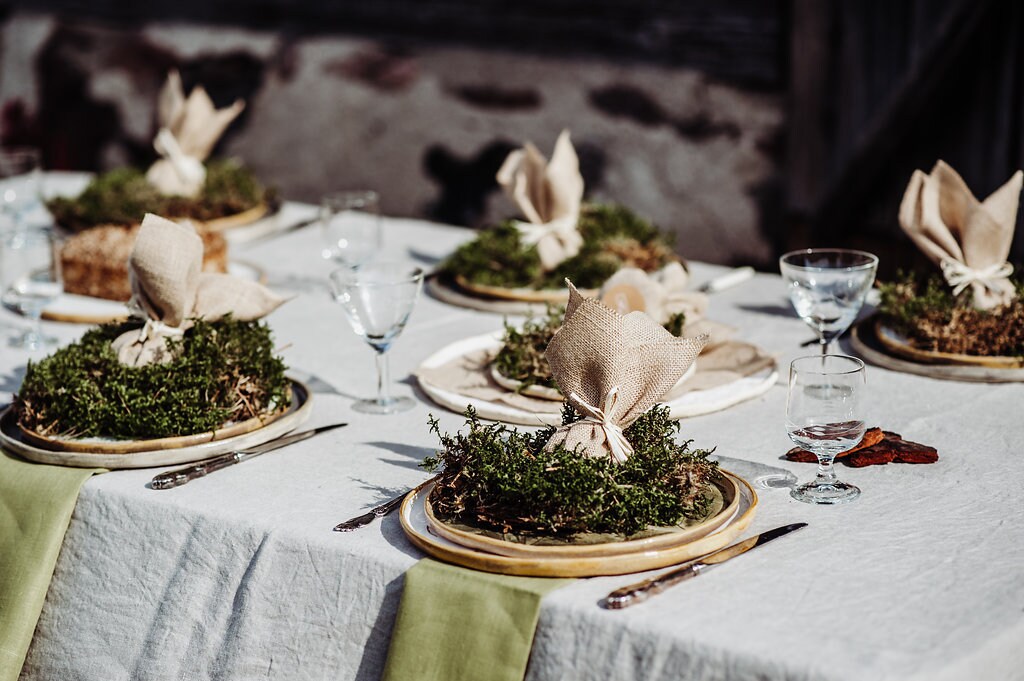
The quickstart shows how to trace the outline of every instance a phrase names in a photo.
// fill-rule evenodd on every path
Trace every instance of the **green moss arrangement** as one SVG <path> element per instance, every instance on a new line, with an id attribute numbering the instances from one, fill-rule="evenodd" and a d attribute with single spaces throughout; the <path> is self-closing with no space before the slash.
<path id="1" fill-rule="evenodd" d="M 579 254 L 563 262 L 552 272 L 543 272 L 536 246 L 525 247 L 520 243 L 519 234 L 511 220 L 482 233 L 474 240 L 458 248 L 443 265 L 443 271 L 450 276 L 460 276 L 475 284 L 511 288 L 560 289 L 568 277 L 579 288 L 597 288 L 619 269 L 625 266 L 634 266 L 651 272 L 676 259 L 670 240 L 653 225 L 622 206 L 585 204 L 577 227 L 585 239 Z"/>
<path id="2" fill-rule="evenodd" d="M 290 393 L 283 360 L 274 356 L 270 330 L 265 324 L 224 319 L 214 322 L 199 321 L 180 338 L 169 341 L 174 358 L 170 363 L 131 367 L 119 363 L 110 342 L 133 324 L 108 324 L 89 331 L 79 340 L 37 363 L 30 363 L 14 404 L 22 426 L 41 435 L 125 439 L 147 439 L 210 432 L 229 422 L 242 421 L 265 414 L 269 409 L 286 408 L 290 403 Z"/>
<path id="3" fill-rule="evenodd" d="M 564 314 L 564 309 L 559 307 L 549 307 L 546 317 L 527 319 L 522 326 L 516 326 L 506 321 L 502 347 L 494 359 L 495 366 L 501 375 L 522 383 L 518 390 L 521 391 L 534 385 L 557 389 L 544 353 L 555 332 L 560 328 Z M 672 315 L 664 327 L 676 337 L 680 337 L 686 320 L 685 314 L 681 312 Z"/>
<path id="4" fill-rule="evenodd" d="M 466 411 L 466 430 L 453 435 L 440 433 L 437 420 L 431 417 L 430 428 L 440 439 L 441 449 L 422 463 L 427 470 L 440 471 L 431 499 L 435 513 L 445 520 L 497 533 L 509 540 L 526 541 L 538 537 L 567 539 L 584 534 L 634 536 L 651 528 L 663 528 L 707 517 L 715 497 L 712 483 L 719 474 L 716 463 L 708 460 L 709 450 L 690 450 L 691 441 L 676 443 L 679 424 L 669 419 L 669 409 L 656 406 L 624 431 L 635 452 L 623 465 L 604 458 L 588 458 L 560 446 L 550 453 L 543 449 L 555 430 L 552 426 L 531 434 L 500 424 L 483 425 L 472 408 Z M 580 418 L 570 407 L 566 407 L 562 419 L 567 423 Z"/>
<path id="5" fill-rule="evenodd" d="M 896 281 L 879 284 L 881 295 L 879 311 L 890 326 L 904 335 L 915 347 L 924 350 L 981 356 L 1024 356 L 1024 281 L 1016 279 L 1017 296 L 1010 304 L 987 311 L 978 310 L 972 307 L 970 288 L 955 297 L 950 288 L 937 274 L 923 279 L 903 273 Z"/>
<path id="6" fill-rule="evenodd" d="M 133 168 L 117 169 L 96 177 L 77 198 L 54 198 L 46 204 L 58 223 L 68 229 L 78 231 L 102 224 L 130 225 L 139 223 L 147 212 L 175 218 L 188 218 L 200 221 L 206 221 L 240 213 L 273 200 L 272 193 L 262 187 L 251 172 L 235 161 L 218 160 L 207 163 L 207 177 L 202 191 L 196 199 L 163 195 L 146 181 L 144 172 Z"/>

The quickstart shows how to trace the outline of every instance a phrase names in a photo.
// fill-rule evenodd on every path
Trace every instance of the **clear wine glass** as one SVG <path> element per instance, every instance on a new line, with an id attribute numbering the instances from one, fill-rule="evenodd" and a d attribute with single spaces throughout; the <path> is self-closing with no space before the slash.
<path id="1" fill-rule="evenodd" d="M 816 480 L 791 489 L 791 495 L 799 501 L 818 504 L 837 504 L 851 501 L 859 496 L 860 489 L 852 485 L 838 481 L 833 464 L 836 455 L 857 445 L 865 434 L 865 424 L 861 410 L 861 402 L 865 379 L 865 364 L 859 359 L 843 355 L 816 355 L 797 358 L 791 362 L 786 417 L 786 430 L 793 442 L 816 455 L 819 463 Z"/>
<path id="2" fill-rule="evenodd" d="M 0 150 L 0 208 L 10 228 L 17 230 L 24 228 L 27 215 L 39 206 L 42 184 L 40 154 L 37 149 L 25 147 Z"/>
<path id="3" fill-rule="evenodd" d="M 390 379 L 386 352 L 405 327 L 422 286 L 423 273 L 421 269 L 404 263 L 383 261 L 343 267 L 330 274 L 331 289 L 335 300 L 341 304 L 354 331 L 375 350 L 378 379 L 377 398 L 356 401 L 352 408 L 365 413 L 380 414 L 391 414 L 411 409 L 416 403 L 409 397 L 391 397 L 389 390 Z"/>
<path id="4" fill-rule="evenodd" d="M 855 320 L 874 281 L 878 260 L 875 255 L 862 251 L 843 249 L 806 249 L 787 253 L 780 258 L 780 270 L 787 284 L 790 299 L 798 315 L 817 333 L 822 354 L 828 354 L 831 342 L 843 333 Z"/>
<path id="5" fill-rule="evenodd" d="M 368 190 L 333 193 L 322 198 L 320 209 L 320 220 L 324 245 L 322 256 L 347 266 L 358 266 L 370 260 L 381 247 L 381 225 L 378 193 Z"/>
<path id="6" fill-rule="evenodd" d="M 63 291 L 59 252 L 60 245 L 58 237 L 52 230 L 44 228 L 27 228 L 4 234 L 0 240 L 0 283 L 2 287 L 4 303 L 17 309 L 31 320 L 31 327 L 21 335 L 11 340 L 11 346 L 32 350 L 40 349 L 56 340 L 42 335 L 40 321 L 44 308 L 56 300 Z"/>

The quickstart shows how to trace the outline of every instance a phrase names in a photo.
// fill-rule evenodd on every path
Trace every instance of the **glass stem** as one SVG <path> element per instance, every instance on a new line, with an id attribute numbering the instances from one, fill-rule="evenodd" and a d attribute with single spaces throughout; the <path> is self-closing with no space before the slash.
<path id="1" fill-rule="evenodd" d="M 389 379 L 389 365 L 386 351 L 381 350 L 376 353 L 376 363 L 378 380 L 377 393 L 377 400 L 378 404 L 385 405 L 391 401 L 389 390 L 390 377 Z"/>
<path id="2" fill-rule="evenodd" d="M 823 335 L 820 341 L 821 355 L 825 355 L 829 353 L 829 342 Z"/>
<path id="3" fill-rule="evenodd" d="M 818 467 L 815 485 L 834 485 L 837 481 L 837 477 L 834 471 L 834 455 L 829 456 L 825 456 L 818 454 Z"/>

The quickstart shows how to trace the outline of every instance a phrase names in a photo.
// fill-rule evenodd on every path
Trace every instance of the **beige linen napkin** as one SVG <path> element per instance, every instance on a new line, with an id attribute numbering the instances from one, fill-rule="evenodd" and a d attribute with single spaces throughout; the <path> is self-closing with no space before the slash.
<path id="1" fill-rule="evenodd" d="M 1014 269 L 1007 261 L 1014 232 L 1020 192 L 1024 175 L 1020 170 L 983 202 L 979 202 L 956 171 L 940 159 L 929 175 L 917 169 L 913 174 L 899 209 L 900 226 L 930 259 L 941 267 L 945 279 L 957 295 L 969 286 L 972 290 L 974 306 L 980 309 L 989 309 L 1010 302 L 1014 295 L 1014 286 L 1008 278 Z"/>
<path id="2" fill-rule="evenodd" d="M 196 86 L 185 99 L 180 76 L 177 71 L 171 71 L 158 99 L 158 115 L 160 127 L 153 146 L 161 156 L 147 171 L 147 180 L 163 194 L 193 197 L 199 194 L 205 181 L 206 172 L 203 163 L 224 131 L 245 107 L 244 102 L 238 99 L 229 107 L 218 110 L 202 86 Z"/>
<path id="3" fill-rule="evenodd" d="M 180 336 L 192 325 L 192 319 L 216 320 L 230 313 L 238 320 L 247 321 L 261 318 L 286 301 L 258 283 L 237 278 L 227 274 L 201 272 L 203 249 L 202 241 L 191 226 L 178 224 L 149 213 L 144 218 L 129 260 L 132 297 L 128 304 L 134 315 L 147 321 L 142 328 L 127 331 L 114 340 L 112 346 L 122 363 L 132 366 L 169 362 L 172 358 L 166 347 L 166 338 Z"/>
<path id="4" fill-rule="evenodd" d="M 632 454 L 632 448 L 622 431 L 657 403 L 688 369 L 706 343 L 706 337 L 676 338 L 644 313 L 634 312 L 623 316 L 594 299 L 585 299 L 567 279 L 570 295 L 562 326 L 554 335 L 545 352 L 554 377 L 563 395 L 584 416 L 583 420 L 560 427 L 547 444 L 549 449 L 561 444 L 571 450 L 578 449 L 589 457 L 610 456 L 615 462 L 623 462 Z"/>
<path id="5" fill-rule="evenodd" d="M 604 283 L 598 296 L 603 303 L 622 314 L 637 311 L 646 313 L 656 321 L 665 324 L 673 314 L 685 313 L 687 322 L 694 322 L 704 317 L 710 301 L 705 293 L 686 291 L 690 276 L 681 263 L 671 262 L 656 272 L 649 274 L 638 268 L 622 268 Z"/>
<path id="6" fill-rule="evenodd" d="M 556 143 L 550 163 L 532 143 L 527 142 L 524 147 L 510 153 L 497 173 L 498 183 L 521 211 L 527 222 L 517 221 L 516 225 L 520 232 L 522 242 L 527 245 L 536 245 L 543 269 L 548 272 L 565 260 L 577 254 L 583 243 L 583 238 L 577 228 L 584 187 L 578 160 L 567 130 L 563 130 Z"/>

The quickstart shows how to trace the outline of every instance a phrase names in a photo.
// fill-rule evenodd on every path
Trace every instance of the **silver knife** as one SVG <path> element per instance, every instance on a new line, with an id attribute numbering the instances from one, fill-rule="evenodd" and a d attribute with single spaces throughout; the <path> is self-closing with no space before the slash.
<path id="1" fill-rule="evenodd" d="M 152 488 L 160 490 L 173 488 L 216 471 L 273 450 L 305 440 L 323 432 L 348 425 L 346 423 L 336 423 L 288 435 L 247 449 L 239 450 L 201 461 L 190 466 L 159 474 L 153 478 L 150 484 Z"/>
<path id="2" fill-rule="evenodd" d="M 608 594 L 605 601 L 606 608 L 619 609 L 642 602 L 648 598 L 678 583 L 697 576 L 718 565 L 798 529 L 808 525 L 801 522 L 778 527 L 734 544 L 687 563 L 680 567 L 650 579 L 615 590 Z"/>
<path id="3" fill-rule="evenodd" d="M 697 290 L 703 293 L 714 293 L 725 290 L 744 282 L 754 276 L 755 271 L 752 267 L 744 266 L 732 270 L 709 281 L 700 286 Z"/>

